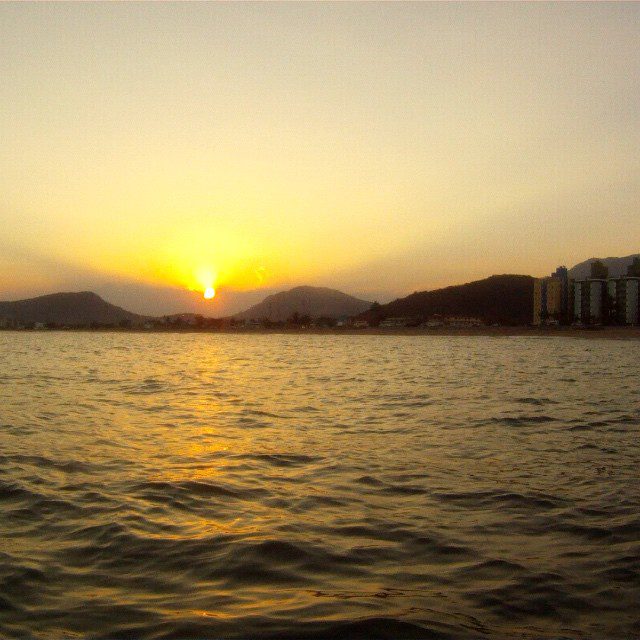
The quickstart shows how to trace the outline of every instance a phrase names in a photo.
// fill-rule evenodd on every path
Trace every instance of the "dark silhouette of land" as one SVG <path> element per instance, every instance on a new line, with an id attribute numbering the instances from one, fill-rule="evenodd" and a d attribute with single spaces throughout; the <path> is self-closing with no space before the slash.
<path id="1" fill-rule="evenodd" d="M 41 296 L 34 298 L 10 302 L 0 302 L 0 318 L 6 326 L 21 326 L 28 327 L 36 323 L 52 326 L 86 327 L 108 325 L 112 326 L 127 327 L 138 325 L 144 322 L 145 317 L 128 311 L 105 301 L 95 293 L 89 292 L 66 292 Z"/>
<path id="2" fill-rule="evenodd" d="M 415 318 L 416 322 L 436 316 L 458 316 L 478 318 L 484 324 L 525 325 L 531 322 L 533 311 L 533 290 L 534 278 L 526 275 L 496 275 L 485 279 L 461 285 L 452 286 L 431 291 L 417 292 L 384 305 L 379 305 L 362 314 L 362 318 L 374 324 L 391 317 Z"/>
<path id="3" fill-rule="evenodd" d="M 619 277 L 627 275 L 627 269 L 632 263 L 635 258 L 640 258 L 640 254 L 634 254 L 623 257 L 591 258 L 576 265 L 570 269 L 568 273 L 569 277 L 578 280 L 582 280 L 591 277 L 591 265 L 595 262 L 601 262 L 607 268 L 608 277 Z"/>
<path id="4" fill-rule="evenodd" d="M 235 314 L 235 318 L 252 320 L 267 320 L 271 322 L 279 322 L 286 321 L 296 314 L 301 317 L 307 316 L 313 318 L 338 318 L 355 316 L 370 308 L 371 302 L 362 300 L 337 290 L 323 287 L 299 286 L 290 290 L 270 295 L 261 302 L 240 313 Z"/>
<path id="5" fill-rule="evenodd" d="M 24 300 L 0 302 L 0 328 L 11 329 L 51 328 L 178 331 L 269 331 L 298 333 L 302 331 L 322 333 L 404 334 L 479 335 L 546 335 L 621 338 L 640 338 L 640 329 L 632 327 L 596 327 L 582 329 L 573 327 L 532 328 L 534 278 L 530 276 L 507 274 L 434 290 L 417 292 L 386 304 L 370 303 L 334 289 L 303 286 L 268 296 L 261 302 L 234 316 L 213 318 L 191 313 L 167 315 L 159 317 L 143 316 L 111 304 L 93 292 L 57 293 Z M 611 269 L 625 269 L 638 254 L 622 258 L 608 258 L 601 261 Z M 574 266 L 569 273 L 580 278 L 584 264 L 591 266 L 591 260 Z"/>

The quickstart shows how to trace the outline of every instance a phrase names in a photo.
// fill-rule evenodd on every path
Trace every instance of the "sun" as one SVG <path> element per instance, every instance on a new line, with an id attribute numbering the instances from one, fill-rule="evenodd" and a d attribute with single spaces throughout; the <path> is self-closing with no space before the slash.
<path id="1" fill-rule="evenodd" d="M 194 269 L 191 290 L 202 292 L 204 299 L 209 300 L 215 297 L 216 293 L 216 286 L 218 279 L 218 275 L 217 271 L 210 267 L 202 267 L 195 270 Z"/>

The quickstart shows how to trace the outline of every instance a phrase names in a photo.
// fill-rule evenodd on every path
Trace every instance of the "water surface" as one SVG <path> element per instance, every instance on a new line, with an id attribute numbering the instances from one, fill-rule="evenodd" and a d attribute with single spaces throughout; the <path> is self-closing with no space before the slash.
<path id="1" fill-rule="evenodd" d="M 70 638 L 629 638 L 640 637 L 640 384 L 640 343 L 597 340 L 480 337 L 46 333 L 1 333 L 0 341 L 0 637 Z"/>

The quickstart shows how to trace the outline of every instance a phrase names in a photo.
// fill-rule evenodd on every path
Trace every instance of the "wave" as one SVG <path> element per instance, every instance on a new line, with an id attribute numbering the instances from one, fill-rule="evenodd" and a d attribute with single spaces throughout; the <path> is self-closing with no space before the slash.
<path id="1" fill-rule="evenodd" d="M 416 337 L 255 336 L 96 334 L 49 333 L 1 335 L 3 366 L 0 405 L 0 637 L 304 639 L 352 638 L 569 639 L 639 637 L 640 559 L 639 413 L 634 382 L 640 372 L 638 345 L 591 342 L 587 353 L 581 341 L 505 340 Z"/>

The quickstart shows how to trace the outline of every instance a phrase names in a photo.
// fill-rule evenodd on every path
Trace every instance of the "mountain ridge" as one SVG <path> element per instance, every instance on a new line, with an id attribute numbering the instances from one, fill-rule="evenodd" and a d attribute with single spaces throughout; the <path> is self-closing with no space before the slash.
<path id="1" fill-rule="evenodd" d="M 372 308 L 372 303 L 331 288 L 302 285 L 266 296 L 263 300 L 227 318 L 281 322 L 289 319 L 295 314 L 317 318 L 361 317 L 373 323 L 389 317 L 407 317 L 424 318 L 435 315 L 476 317 L 488 323 L 513 324 L 528 324 L 532 316 L 534 278 L 528 275 L 502 274 L 466 283 L 430 290 L 419 291 Z M 108 302 L 93 291 L 60 292 L 12 301 L 0 301 L 0 320 L 5 326 L 43 324 L 77 327 L 97 326 L 135 326 L 161 317 L 140 315 Z M 573 266 L 569 271 L 569 276 L 574 279 L 589 277 L 591 263 L 598 259 L 608 267 L 610 278 L 625 275 L 627 267 L 640 253 L 622 257 L 590 258 Z M 176 318 L 186 314 L 173 314 Z"/>
<path id="2" fill-rule="evenodd" d="M 261 302 L 253 305 L 244 311 L 234 314 L 235 318 L 248 320 L 252 319 L 259 320 L 265 319 L 275 322 L 285 321 L 294 314 L 305 315 L 316 318 L 321 317 L 335 318 L 358 315 L 371 307 L 371 302 L 365 301 L 335 289 L 302 285 L 288 290 L 269 295 Z"/>
<path id="3" fill-rule="evenodd" d="M 454 285 L 429 291 L 416 292 L 365 312 L 360 316 L 374 323 L 383 319 L 393 317 L 406 317 L 425 318 L 436 315 L 474 317 L 488 323 L 511 324 L 527 324 L 531 322 L 533 311 L 533 287 L 535 278 L 528 275 L 502 274 L 458 285 Z"/>
<path id="4" fill-rule="evenodd" d="M 24 324 L 42 323 L 68 326 L 113 325 L 128 324 L 133 325 L 143 323 L 145 317 L 126 310 L 110 303 L 91 291 L 61 292 L 13 301 L 0 301 L 0 317 L 6 320 Z"/>
<path id="5" fill-rule="evenodd" d="M 569 277 L 578 280 L 586 279 L 590 276 L 591 263 L 595 261 L 601 261 L 609 268 L 609 277 L 618 277 L 626 275 L 626 269 L 636 257 L 640 258 L 640 253 L 637 253 L 622 257 L 590 258 L 575 265 L 568 270 Z"/>

